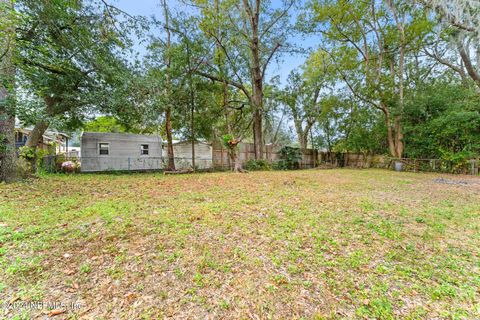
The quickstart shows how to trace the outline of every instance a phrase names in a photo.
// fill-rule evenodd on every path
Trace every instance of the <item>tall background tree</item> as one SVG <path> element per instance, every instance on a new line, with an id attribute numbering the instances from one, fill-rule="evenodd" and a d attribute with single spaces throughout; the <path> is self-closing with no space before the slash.
<path id="1" fill-rule="evenodd" d="M 21 89 L 37 101 L 34 118 L 22 120 L 36 123 L 27 141 L 27 146 L 35 149 L 50 123 L 56 119 L 68 120 L 71 127 L 78 126 L 82 117 L 86 112 L 108 108 L 114 109 L 116 104 L 125 103 L 125 101 L 114 100 L 130 78 L 127 62 L 124 57 L 126 46 L 130 44 L 125 30 L 129 21 L 128 15 L 122 22 L 119 17 L 123 12 L 102 1 L 67 1 L 51 2 L 26 0 L 16 2 L 17 11 L 22 18 L 17 27 L 17 52 L 16 65 L 21 83 Z"/>
<path id="2" fill-rule="evenodd" d="M 201 13 L 200 28 L 215 46 L 216 50 L 204 62 L 204 68 L 197 70 L 198 74 L 218 82 L 226 84 L 242 92 L 251 109 L 252 117 L 253 138 L 256 158 L 261 159 L 264 155 L 263 123 L 265 98 L 264 87 L 268 68 L 272 62 L 282 50 L 287 50 L 288 46 L 287 41 L 290 29 L 290 17 L 289 13 L 295 1 L 286 1 L 281 8 L 274 8 L 270 1 L 255 0 L 227 1 L 216 0 L 212 3 L 198 2 L 202 7 Z M 219 56 L 223 64 L 217 64 Z"/>
<path id="3" fill-rule="evenodd" d="M 430 9 L 434 12 L 437 23 L 437 36 L 433 38 L 431 44 L 425 47 L 425 52 L 429 57 L 433 58 L 438 62 L 450 68 L 461 76 L 464 82 L 468 79 L 480 89 L 480 9 L 479 11 L 480 3 L 476 0 L 456 0 L 452 1 L 440 0 L 424 0 L 422 1 L 426 9 Z"/>
<path id="4" fill-rule="evenodd" d="M 379 110 L 384 114 L 385 125 L 387 130 L 387 138 L 390 154 L 395 157 L 402 158 L 404 149 L 403 116 L 403 109 L 406 91 L 409 86 L 406 76 L 408 59 L 414 60 L 426 36 L 430 31 L 429 22 L 426 14 L 417 7 L 398 1 L 368 1 L 354 2 L 339 0 L 316 0 L 311 3 L 304 26 L 305 31 L 321 34 L 325 42 L 320 49 L 328 53 L 333 61 L 339 82 L 347 87 L 359 102 Z"/>

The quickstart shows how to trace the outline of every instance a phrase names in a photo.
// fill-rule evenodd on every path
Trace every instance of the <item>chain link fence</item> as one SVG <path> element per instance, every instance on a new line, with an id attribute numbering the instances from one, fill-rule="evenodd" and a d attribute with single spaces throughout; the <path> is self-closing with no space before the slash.
<path id="1" fill-rule="evenodd" d="M 458 174 L 479 175 L 480 171 L 480 159 L 472 159 L 461 163 L 440 159 L 424 159 L 402 158 L 392 158 L 388 167 L 392 169 L 411 172 L 427 172 L 450 173 Z"/>
<path id="2" fill-rule="evenodd" d="M 393 170 L 398 170 L 410 172 L 432 172 L 476 175 L 480 175 L 480 159 L 475 159 L 469 160 L 460 164 L 452 161 L 437 159 L 390 158 L 381 156 L 360 157 L 349 154 L 348 157 L 342 157 L 340 162 L 335 156 L 328 163 L 330 168 L 342 167 L 365 168 L 385 168 Z M 42 159 L 40 168 L 48 172 L 63 172 L 62 164 L 68 161 L 73 163 L 77 172 L 102 172 L 123 171 L 127 172 L 142 171 L 162 171 L 168 169 L 168 157 L 114 157 L 110 156 L 82 157 L 71 155 L 59 154 L 61 155 L 46 156 Z M 230 168 L 229 161 L 222 162 L 222 167 L 215 159 L 202 157 L 196 158 L 193 165 L 192 158 L 184 157 L 174 157 L 175 169 L 180 170 L 191 170 L 195 166 L 195 171 L 202 171 L 225 170 Z M 328 157 L 319 159 L 324 161 L 319 161 L 314 165 L 310 166 L 304 165 L 298 167 L 301 169 L 311 168 L 319 166 L 321 169 L 323 162 L 327 163 Z M 269 162 L 272 164 L 275 160 Z"/>
<path id="3" fill-rule="evenodd" d="M 74 167 L 76 172 L 104 172 L 123 171 L 127 172 L 146 171 L 162 171 L 168 169 L 168 157 L 116 157 L 108 156 L 88 157 L 68 156 L 62 154 L 43 157 L 40 167 L 45 171 L 53 173 L 66 171 L 61 166 L 67 162 L 71 162 Z M 194 164 L 192 158 L 178 157 L 174 157 L 175 169 L 182 170 L 194 169 L 197 171 L 203 171 L 210 170 L 213 166 L 213 162 L 211 158 L 195 158 Z"/>

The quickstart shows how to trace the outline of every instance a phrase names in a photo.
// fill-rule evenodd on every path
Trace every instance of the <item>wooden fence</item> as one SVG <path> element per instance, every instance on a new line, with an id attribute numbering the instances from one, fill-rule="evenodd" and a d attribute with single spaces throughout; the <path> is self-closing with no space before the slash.
<path id="1" fill-rule="evenodd" d="M 460 165 L 456 164 L 451 161 L 436 159 L 420 159 L 406 158 L 398 159 L 383 155 L 377 155 L 366 153 L 341 153 L 327 152 L 310 149 L 306 149 L 301 153 L 302 157 L 299 163 L 300 169 L 306 169 L 318 167 L 329 168 L 341 167 L 360 168 L 384 168 L 395 169 L 395 162 L 402 162 L 402 171 L 421 172 L 439 172 L 478 175 L 480 174 L 480 159 L 472 159 Z M 227 149 L 219 142 L 213 142 L 211 151 L 212 153 L 212 158 L 200 159 L 196 159 L 197 165 L 201 160 L 206 162 L 201 165 L 202 169 L 212 170 L 226 170 L 231 169 L 231 165 Z M 251 143 L 240 143 L 238 146 L 238 158 L 241 162 L 242 166 L 245 167 L 247 161 L 255 158 L 254 145 Z M 264 159 L 272 164 L 281 160 L 281 146 L 273 145 L 266 145 L 264 152 Z M 57 156 L 44 158 L 43 165 L 46 170 L 51 169 L 57 165 Z M 181 163 L 184 163 L 187 168 L 191 165 L 191 158 L 186 157 L 182 158 L 175 157 L 176 167 L 182 167 Z M 119 161 L 127 161 L 128 165 L 124 166 L 130 170 L 130 160 L 135 160 L 135 158 L 116 159 Z M 74 156 L 73 158 L 83 162 L 89 159 Z M 72 158 L 72 154 L 62 155 L 67 160 Z M 153 168 L 145 167 L 140 167 L 140 170 L 150 170 Z M 166 158 L 162 157 L 157 160 L 165 163 Z"/>
<path id="2" fill-rule="evenodd" d="M 302 153 L 302 158 L 300 162 L 300 168 L 303 169 L 313 168 L 322 165 L 327 165 L 333 167 L 344 167 L 367 168 L 373 167 L 386 168 L 388 165 L 388 159 L 383 156 L 369 154 L 355 153 L 336 153 L 326 152 L 310 149 L 305 149 Z M 219 141 L 212 144 L 212 160 L 214 169 L 227 169 L 231 168 L 230 161 L 227 150 Z M 255 159 L 254 147 L 253 143 L 240 143 L 238 146 L 238 158 L 244 166 L 247 161 L 251 159 Z M 281 146 L 273 145 L 266 145 L 264 152 L 264 159 L 271 163 L 279 161 L 281 156 L 280 155 Z"/>
<path id="3" fill-rule="evenodd" d="M 433 159 L 396 159 L 382 155 L 377 155 L 366 153 L 339 153 L 327 152 L 310 149 L 307 149 L 302 152 L 302 158 L 300 162 L 300 168 L 305 169 L 317 167 L 339 167 L 362 168 L 387 168 L 394 169 L 394 165 L 396 161 L 404 162 L 403 171 L 422 172 L 443 172 L 467 174 L 476 175 L 480 175 L 480 160 L 476 159 L 470 160 L 466 163 L 460 166 L 456 166 L 451 162 L 445 160 Z M 221 143 L 213 143 L 212 158 L 213 169 L 222 170 L 231 168 L 228 153 Z M 252 143 L 240 143 L 238 156 L 243 166 L 250 159 L 255 159 L 254 146 Z M 281 146 L 271 145 L 266 145 L 264 152 L 264 159 L 271 163 L 273 163 L 280 160 L 280 154 Z"/>

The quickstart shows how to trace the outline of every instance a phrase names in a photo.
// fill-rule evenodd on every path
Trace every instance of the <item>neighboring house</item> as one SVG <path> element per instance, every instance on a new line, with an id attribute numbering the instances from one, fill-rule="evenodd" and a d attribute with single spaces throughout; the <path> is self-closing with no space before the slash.
<path id="1" fill-rule="evenodd" d="M 64 133 L 59 132 L 51 130 L 47 130 L 39 143 L 38 147 L 47 151 L 54 143 L 56 147 L 56 154 L 68 152 L 68 146 L 69 136 Z M 19 126 L 15 126 L 15 140 L 17 149 L 25 145 L 28 138 L 30 134 L 33 129 L 32 127 L 27 127 L 23 128 Z"/>
<path id="2" fill-rule="evenodd" d="M 81 148 L 79 147 L 73 147 L 69 148 L 68 152 L 65 153 L 67 157 L 76 158 L 82 157 L 81 156 Z"/>
<path id="3" fill-rule="evenodd" d="M 91 172 L 123 170 L 157 170 L 163 168 L 162 153 L 162 140 L 160 136 L 156 135 L 142 135 L 122 133 L 102 133 L 84 132 L 81 137 L 81 172 Z"/>
<path id="4" fill-rule="evenodd" d="M 173 145 L 175 161 L 175 169 L 185 169 L 192 168 L 192 142 L 186 140 L 184 141 L 173 141 Z M 213 150 L 212 145 L 206 142 L 196 141 L 194 145 L 195 153 L 195 165 L 196 169 L 207 169 L 212 168 L 212 164 Z M 165 157 L 167 157 L 167 145 L 164 143 L 163 150 Z"/>

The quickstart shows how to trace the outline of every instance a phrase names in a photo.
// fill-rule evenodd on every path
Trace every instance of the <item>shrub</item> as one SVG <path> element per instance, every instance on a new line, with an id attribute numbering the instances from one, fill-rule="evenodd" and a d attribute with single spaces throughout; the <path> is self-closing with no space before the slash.
<path id="1" fill-rule="evenodd" d="M 448 163 L 450 168 L 448 168 L 450 172 L 455 173 L 467 173 L 468 169 L 468 164 L 469 160 L 475 158 L 476 154 L 472 152 L 466 151 L 456 152 L 443 151 L 441 159 Z"/>
<path id="2" fill-rule="evenodd" d="M 66 154 L 58 154 L 55 158 L 55 171 L 58 172 L 62 172 L 63 170 L 62 166 L 65 161 L 66 163 L 67 159 L 65 155 Z"/>
<path id="3" fill-rule="evenodd" d="M 280 158 L 282 159 L 274 164 L 274 168 L 278 170 L 290 170 L 299 169 L 300 165 L 300 162 L 302 158 L 302 154 L 300 149 L 287 146 L 284 146 L 280 151 Z"/>
<path id="4" fill-rule="evenodd" d="M 275 170 L 288 170 L 288 168 L 287 164 L 285 160 L 280 160 L 272 163 L 272 168 Z"/>
<path id="5" fill-rule="evenodd" d="M 32 172 L 31 163 L 26 159 L 20 156 L 17 160 L 15 165 L 16 173 L 17 178 L 24 179 L 26 179 L 32 177 Z"/>
<path id="6" fill-rule="evenodd" d="M 19 159 L 25 160 L 25 161 L 29 163 L 29 165 L 31 173 L 37 173 L 33 171 L 35 171 L 39 168 L 41 169 L 43 165 L 43 158 L 50 153 L 51 150 L 45 150 L 41 148 L 35 148 L 24 146 L 19 149 Z M 21 170 L 27 169 L 27 165 L 26 167 L 25 164 L 21 164 L 22 168 Z"/>
<path id="7" fill-rule="evenodd" d="M 34 159 L 35 155 L 35 149 L 27 146 L 22 146 L 19 150 L 19 156 L 24 159 L 29 160 L 30 160 Z"/>
<path id="8" fill-rule="evenodd" d="M 76 164 L 72 161 L 65 161 L 67 162 L 63 162 L 61 166 L 62 167 L 62 171 L 66 173 L 72 173 L 76 171 Z"/>
<path id="9" fill-rule="evenodd" d="M 246 162 L 245 166 L 247 170 L 252 171 L 266 171 L 271 170 L 271 167 L 268 161 L 264 159 L 250 159 Z"/>

